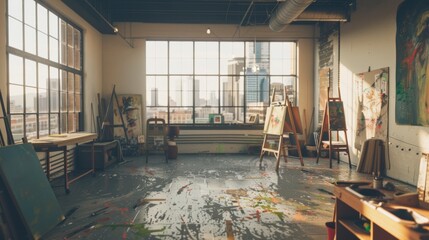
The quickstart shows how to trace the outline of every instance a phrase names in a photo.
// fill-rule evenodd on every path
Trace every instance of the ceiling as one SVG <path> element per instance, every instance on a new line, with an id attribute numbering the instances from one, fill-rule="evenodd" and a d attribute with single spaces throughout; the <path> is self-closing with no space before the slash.
<path id="1" fill-rule="evenodd" d="M 270 18 L 279 6 L 291 0 L 178 0 L 61 0 L 90 23 L 101 32 L 107 34 L 111 34 L 115 32 L 113 26 L 115 22 L 167 23 L 204 24 L 230 24 L 243 26 L 268 25 Z M 293 21 L 293 24 L 312 23 L 323 21 L 348 21 L 350 17 L 350 12 L 355 6 L 355 0 L 313 0 L 309 6 Z"/>

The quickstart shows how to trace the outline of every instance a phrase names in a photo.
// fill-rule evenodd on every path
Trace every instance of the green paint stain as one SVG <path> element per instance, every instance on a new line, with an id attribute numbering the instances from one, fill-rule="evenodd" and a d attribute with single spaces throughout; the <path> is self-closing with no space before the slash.
<path id="1" fill-rule="evenodd" d="M 277 216 L 280 220 L 280 221 L 284 222 L 284 213 L 282 212 L 272 212 L 273 214 Z"/>
<path id="2" fill-rule="evenodd" d="M 104 227 L 109 228 L 112 230 L 114 230 L 118 228 L 128 228 L 128 227 L 137 235 L 141 237 L 147 237 L 151 236 L 152 233 L 161 232 L 165 230 L 165 227 L 164 227 L 160 229 L 154 229 L 152 230 L 146 227 L 144 223 L 141 223 L 137 224 L 114 224 L 104 225 L 100 225 L 100 227 Z"/>

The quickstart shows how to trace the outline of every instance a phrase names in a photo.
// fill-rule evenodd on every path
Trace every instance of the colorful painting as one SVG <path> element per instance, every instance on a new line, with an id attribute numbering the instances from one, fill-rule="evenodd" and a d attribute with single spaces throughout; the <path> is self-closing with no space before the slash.
<path id="1" fill-rule="evenodd" d="M 330 130 L 334 131 L 341 130 L 346 130 L 345 115 L 344 111 L 343 102 L 341 101 L 330 101 L 329 103 L 328 101 L 329 126 Z"/>
<path id="2" fill-rule="evenodd" d="M 142 95 L 118 95 L 119 106 L 115 106 L 113 111 L 114 115 L 114 125 L 122 124 L 119 111 L 123 114 L 122 115 L 125 125 L 127 129 L 127 134 L 128 138 L 136 142 L 139 136 L 142 135 L 142 125 L 141 121 L 142 111 Z M 122 128 L 116 127 L 114 130 L 114 134 L 115 138 L 125 138 L 124 132 Z"/>
<path id="3" fill-rule="evenodd" d="M 281 105 L 275 106 L 277 105 L 274 105 L 267 108 L 266 120 L 264 128 L 264 133 L 266 134 L 277 135 L 281 135 L 283 134 L 283 130 L 286 111 L 286 106 Z"/>
<path id="4" fill-rule="evenodd" d="M 354 75 L 354 80 L 357 94 L 357 98 L 355 99 L 357 106 L 357 119 L 355 148 L 360 149 L 365 140 L 372 138 L 383 139 L 386 143 L 387 139 L 388 111 L 388 96 L 389 68 L 383 68 L 367 72 L 361 73 Z"/>
<path id="5" fill-rule="evenodd" d="M 398 124 L 429 126 L 429 62 L 429 4 L 425 1 L 404 1 L 398 8 L 397 17 L 396 54 L 397 58 L 396 69 L 396 106 L 395 117 Z"/>

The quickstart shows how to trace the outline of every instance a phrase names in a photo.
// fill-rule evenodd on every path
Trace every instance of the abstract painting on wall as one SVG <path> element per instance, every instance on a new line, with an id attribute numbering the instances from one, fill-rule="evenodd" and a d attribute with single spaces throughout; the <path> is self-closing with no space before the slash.
<path id="1" fill-rule="evenodd" d="M 114 125 L 122 124 L 121 121 L 119 111 L 121 111 L 125 126 L 127 129 L 127 135 L 131 142 L 137 142 L 138 136 L 142 135 L 142 125 L 141 121 L 142 111 L 142 95 L 118 95 L 118 100 L 119 104 L 118 108 L 114 108 Z M 114 134 L 115 138 L 125 138 L 124 132 L 122 128 L 114 128 Z"/>
<path id="2" fill-rule="evenodd" d="M 367 72 L 355 74 L 354 79 L 356 88 L 357 96 L 355 100 L 357 105 L 357 119 L 355 147 L 360 150 L 362 145 L 367 139 L 374 138 L 381 139 L 387 142 L 388 108 L 388 96 L 389 68 L 383 68 Z"/>
<path id="3" fill-rule="evenodd" d="M 395 119 L 398 124 L 429 126 L 429 62 L 429 4 L 425 1 L 405 1 L 398 7 L 397 16 L 396 53 L 397 58 L 396 63 L 396 98 Z"/>

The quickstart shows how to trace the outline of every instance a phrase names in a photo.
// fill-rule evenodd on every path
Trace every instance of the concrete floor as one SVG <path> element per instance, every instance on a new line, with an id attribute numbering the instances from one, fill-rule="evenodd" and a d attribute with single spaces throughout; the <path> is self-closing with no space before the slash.
<path id="1" fill-rule="evenodd" d="M 278 175 L 275 171 L 275 158 L 265 156 L 262 169 L 259 168 L 259 157 L 252 155 L 236 155 L 182 155 L 166 164 L 161 156 L 152 156 L 146 165 L 144 157 L 127 158 L 125 163 L 117 164 L 97 173 L 95 177 L 87 176 L 71 185 L 71 193 L 66 195 L 61 187 L 54 189 L 64 213 L 70 216 L 43 239 L 210 239 L 327 239 L 325 222 L 332 221 L 334 203 L 332 182 L 339 180 L 371 180 L 370 175 L 357 173 L 354 168 L 350 171 L 346 163 L 334 163 L 333 168 L 329 169 L 328 160 L 323 158 L 317 166 L 314 158 L 304 158 L 305 167 L 301 167 L 298 159 L 290 158 L 288 164 L 282 161 Z"/>

